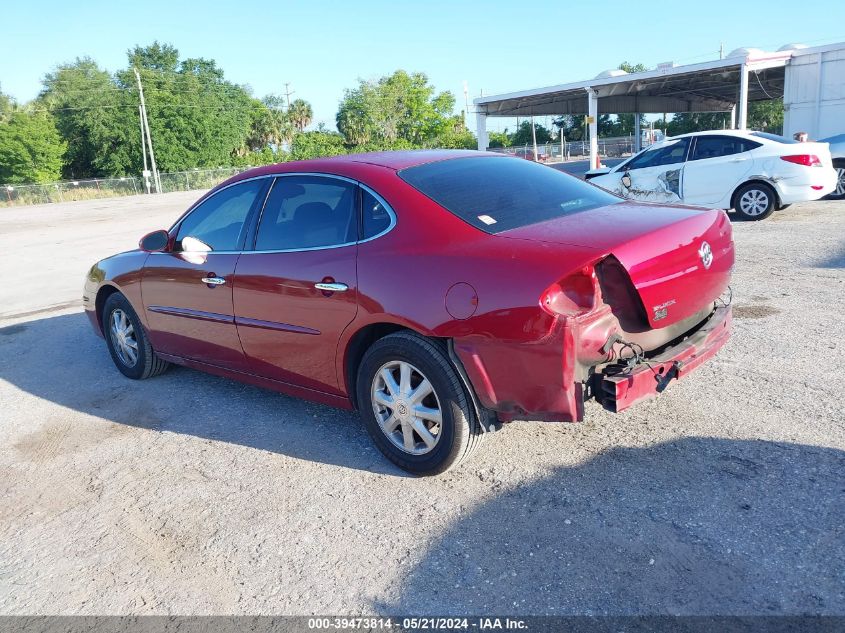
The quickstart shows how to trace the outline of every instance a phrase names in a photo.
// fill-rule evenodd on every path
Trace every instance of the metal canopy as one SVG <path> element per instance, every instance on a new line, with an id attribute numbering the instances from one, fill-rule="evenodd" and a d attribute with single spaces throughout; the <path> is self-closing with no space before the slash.
<path id="1" fill-rule="evenodd" d="M 596 79 L 506 94 L 481 97 L 473 100 L 480 113 L 489 116 L 514 116 L 584 114 L 588 113 L 587 89 L 595 90 L 600 114 L 729 111 L 739 102 L 739 91 L 743 70 L 748 72 L 748 101 L 778 98 L 783 96 L 786 63 L 790 59 L 791 52 L 765 53 L 757 58 L 737 57 L 691 65 L 666 67 L 648 71 Z"/>

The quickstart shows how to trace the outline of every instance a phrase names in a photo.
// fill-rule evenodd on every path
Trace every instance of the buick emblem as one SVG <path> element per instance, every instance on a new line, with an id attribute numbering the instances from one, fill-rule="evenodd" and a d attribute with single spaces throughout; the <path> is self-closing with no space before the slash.
<path id="1" fill-rule="evenodd" d="M 713 260 L 713 256 L 711 248 L 708 242 L 704 241 L 701 245 L 698 251 L 699 256 L 703 265 L 705 269 L 709 269 L 711 265 Z"/>

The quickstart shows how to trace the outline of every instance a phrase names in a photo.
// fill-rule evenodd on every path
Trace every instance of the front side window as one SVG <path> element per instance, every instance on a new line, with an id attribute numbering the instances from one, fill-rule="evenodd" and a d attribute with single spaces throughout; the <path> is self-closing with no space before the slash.
<path id="1" fill-rule="evenodd" d="M 732 155 L 744 152 L 749 151 L 755 147 L 759 147 L 760 144 L 743 138 L 731 136 L 702 136 L 697 138 L 694 150 L 690 160 L 701 160 Z"/>
<path id="2" fill-rule="evenodd" d="M 626 165 L 626 169 L 632 170 L 681 163 L 685 161 L 690 138 L 685 138 L 672 141 L 668 141 L 667 144 L 658 148 L 650 149 L 633 159 L 630 163 Z"/>
<path id="3" fill-rule="evenodd" d="M 269 195 L 258 228 L 255 249 L 260 251 L 275 250 L 293 250 L 334 246 L 357 241 L 356 194 L 356 184 L 335 178 L 315 176 L 287 176 L 276 178 Z"/>
<path id="4" fill-rule="evenodd" d="M 219 191 L 196 207 L 182 222 L 178 231 L 176 241 L 176 251 L 184 250 L 182 240 L 188 237 L 198 240 L 215 251 L 227 251 L 240 250 L 243 230 L 249 212 L 264 184 L 264 180 L 259 179 L 236 184 Z"/>

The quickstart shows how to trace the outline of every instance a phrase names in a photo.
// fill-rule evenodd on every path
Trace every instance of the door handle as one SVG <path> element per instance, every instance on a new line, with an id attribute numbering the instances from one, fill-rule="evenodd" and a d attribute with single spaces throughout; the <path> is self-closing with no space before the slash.
<path id="1" fill-rule="evenodd" d="M 336 282 L 328 283 L 324 282 L 314 283 L 314 287 L 319 290 L 327 292 L 344 292 L 348 290 L 348 286 L 343 283 L 334 283 Z"/>
<path id="2" fill-rule="evenodd" d="M 225 279 L 215 276 L 209 277 L 202 277 L 201 281 L 206 284 L 216 286 L 222 285 L 226 283 Z"/>

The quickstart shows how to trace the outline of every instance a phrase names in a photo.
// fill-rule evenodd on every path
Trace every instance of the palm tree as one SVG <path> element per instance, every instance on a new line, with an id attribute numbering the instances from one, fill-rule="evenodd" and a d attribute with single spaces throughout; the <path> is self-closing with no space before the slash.
<path id="1" fill-rule="evenodd" d="M 313 111 L 311 105 L 306 101 L 302 99 L 295 99 L 290 105 L 288 113 L 289 118 L 298 131 L 302 132 L 312 121 L 313 117 Z"/>

